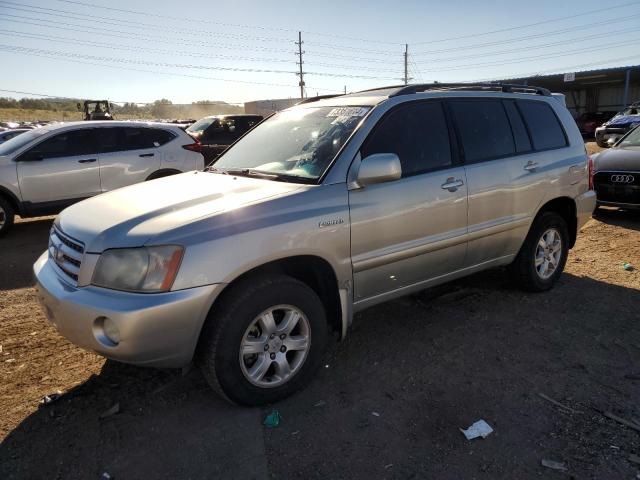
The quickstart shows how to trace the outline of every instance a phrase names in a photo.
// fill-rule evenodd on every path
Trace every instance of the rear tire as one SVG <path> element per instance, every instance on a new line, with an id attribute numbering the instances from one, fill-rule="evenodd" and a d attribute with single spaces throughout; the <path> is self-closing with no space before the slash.
<path id="1" fill-rule="evenodd" d="M 10 202 L 5 198 L 0 196 L 0 237 L 5 236 L 12 227 L 14 223 L 15 218 L 15 214 L 14 209 Z"/>
<path id="2" fill-rule="evenodd" d="M 511 276 L 520 287 L 528 291 L 539 292 L 548 290 L 552 288 L 563 271 L 567 259 L 569 247 L 569 236 L 566 222 L 563 217 L 554 212 L 543 212 L 535 220 L 518 255 L 510 267 Z"/>
<path id="3" fill-rule="evenodd" d="M 328 327 L 326 314 L 322 302 L 314 291 L 304 283 L 284 275 L 270 275 L 250 278 L 230 287 L 219 305 L 214 305 L 208 317 L 200 339 L 197 361 L 206 379 L 215 390 L 230 402 L 245 405 L 263 405 L 277 401 L 290 395 L 308 383 L 320 365 L 327 341 Z M 292 330 L 287 330 L 287 319 L 290 325 L 295 325 Z"/>

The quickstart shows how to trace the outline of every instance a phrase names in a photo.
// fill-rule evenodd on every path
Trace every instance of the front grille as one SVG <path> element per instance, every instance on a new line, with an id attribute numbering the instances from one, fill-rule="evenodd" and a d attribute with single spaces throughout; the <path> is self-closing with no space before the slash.
<path id="1" fill-rule="evenodd" d="M 84 246 L 79 242 L 64 234 L 57 226 L 51 228 L 49 243 L 49 256 L 61 272 L 67 277 L 77 283 L 80 269 L 84 253 Z"/>
<path id="2" fill-rule="evenodd" d="M 608 202 L 632 204 L 640 204 L 640 172 L 623 172 L 614 171 L 610 172 L 597 172 L 594 176 L 594 187 L 599 201 Z M 614 181 L 617 179 L 622 181 Z"/>

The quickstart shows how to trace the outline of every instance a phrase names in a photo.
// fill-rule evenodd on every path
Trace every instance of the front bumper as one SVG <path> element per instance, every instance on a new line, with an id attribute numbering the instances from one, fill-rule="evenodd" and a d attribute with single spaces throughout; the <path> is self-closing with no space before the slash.
<path id="1" fill-rule="evenodd" d="M 596 207 L 596 193 L 594 190 L 590 190 L 576 197 L 575 201 L 576 205 L 577 225 L 577 231 L 591 218 L 594 211 Z"/>
<path id="2" fill-rule="evenodd" d="M 48 319 L 64 337 L 80 347 L 94 351 L 105 357 L 123 362 L 156 367 L 182 367 L 191 362 L 202 326 L 212 304 L 224 285 L 217 284 L 158 294 L 142 294 L 122 292 L 92 286 L 79 288 L 69 285 L 56 273 L 46 251 L 34 264 L 37 293 Z M 120 340 L 117 345 L 107 341 L 101 331 L 101 326 L 105 317 L 111 319 L 119 329 Z"/>

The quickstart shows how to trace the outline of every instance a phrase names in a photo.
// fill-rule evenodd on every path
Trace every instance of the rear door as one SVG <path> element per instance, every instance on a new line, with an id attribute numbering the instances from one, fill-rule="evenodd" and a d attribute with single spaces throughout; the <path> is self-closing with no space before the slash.
<path id="1" fill-rule="evenodd" d="M 398 105 L 382 118 L 364 143 L 360 153 L 364 163 L 367 156 L 377 153 L 394 153 L 398 155 L 402 168 L 402 179 L 395 181 L 371 185 L 349 192 L 354 290 L 356 302 L 406 289 L 428 280 L 462 268 L 466 247 L 467 209 L 467 191 L 463 167 L 457 164 L 443 104 L 437 100 Z"/>
<path id="2" fill-rule="evenodd" d="M 94 129 L 81 129 L 61 132 L 50 136 L 22 154 L 16 160 L 19 185 L 23 201 L 31 203 L 36 208 L 52 207 L 52 212 L 76 200 L 92 196 L 101 192 L 97 141 Z"/>
<path id="3" fill-rule="evenodd" d="M 517 253 L 527 233 L 532 219 L 544 198 L 549 179 L 548 170 L 553 156 L 544 151 L 549 148 L 549 139 L 533 138 L 529 129 L 540 129 L 540 107 L 549 109 L 552 117 L 543 121 L 558 121 L 550 107 L 542 102 L 492 98 L 472 99 L 452 99 L 449 103 L 454 118 L 464 160 L 468 187 L 468 216 L 469 240 L 466 266 L 473 266 L 496 260 L 507 261 L 508 257 Z M 530 116 L 531 128 L 524 120 L 524 114 Z M 562 136 L 562 147 L 567 141 Z"/>
<path id="4" fill-rule="evenodd" d="M 101 187 L 103 192 L 109 191 L 129 185 L 145 181 L 150 175 L 161 168 L 162 154 L 159 150 L 160 145 L 153 133 L 152 129 L 135 126 L 127 127 L 106 127 L 100 129 L 100 134 L 102 154 L 100 156 L 100 167 Z"/>

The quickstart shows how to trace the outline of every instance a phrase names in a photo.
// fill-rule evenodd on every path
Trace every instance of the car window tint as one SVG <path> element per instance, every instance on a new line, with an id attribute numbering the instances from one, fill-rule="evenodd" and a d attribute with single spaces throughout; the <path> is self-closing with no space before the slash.
<path id="1" fill-rule="evenodd" d="M 85 129 L 60 133 L 40 143 L 30 150 L 30 155 L 39 156 L 46 158 L 51 158 L 81 155 L 91 153 L 97 153 L 96 137 L 92 134 L 92 129 Z"/>
<path id="2" fill-rule="evenodd" d="M 100 128 L 96 130 L 96 135 L 98 139 L 99 151 L 101 153 L 105 153 L 117 151 L 122 149 L 122 133 L 123 128 Z"/>
<path id="3" fill-rule="evenodd" d="M 123 138 L 122 142 L 124 149 L 129 150 L 148 148 L 153 146 L 149 141 L 145 133 L 145 129 L 141 128 L 137 128 L 125 127 L 123 130 Z"/>
<path id="4" fill-rule="evenodd" d="M 174 138 L 174 134 L 166 130 L 158 128 L 147 128 L 145 132 L 150 143 L 155 146 L 161 146 L 169 142 Z"/>
<path id="5" fill-rule="evenodd" d="M 403 177 L 413 175 L 433 169 L 451 165 L 452 161 L 448 130 L 442 104 L 438 102 L 429 102 L 406 105 L 399 107 L 383 118 L 375 128 L 372 135 L 368 138 L 361 152 L 363 159 L 370 155 L 377 153 L 394 153 L 398 155 L 401 163 Z"/>
<path id="6" fill-rule="evenodd" d="M 521 153 L 531 151 L 532 148 L 528 133 L 524 124 L 522 118 L 513 101 L 505 101 L 504 104 L 512 129 L 516 147 L 516 152 Z"/>
<path id="7" fill-rule="evenodd" d="M 505 110 L 500 100 L 477 100 L 472 101 L 452 101 L 451 104 L 463 147 L 466 162 L 475 162 L 502 157 L 515 153 L 515 148 L 513 136 Z"/>
<path id="8" fill-rule="evenodd" d="M 518 101 L 517 104 L 528 127 L 533 143 L 534 150 L 543 150 L 567 146 L 566 138 L 561 125 L 551 107 L 545 103 L 540 101 Z"/>

